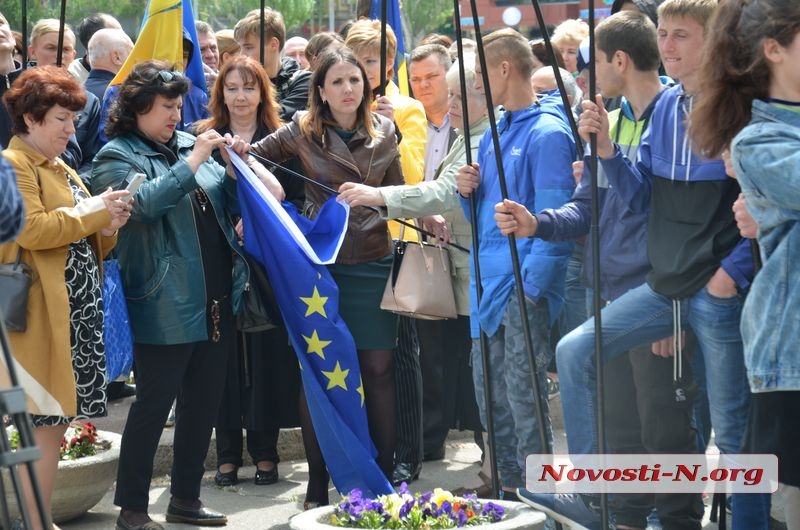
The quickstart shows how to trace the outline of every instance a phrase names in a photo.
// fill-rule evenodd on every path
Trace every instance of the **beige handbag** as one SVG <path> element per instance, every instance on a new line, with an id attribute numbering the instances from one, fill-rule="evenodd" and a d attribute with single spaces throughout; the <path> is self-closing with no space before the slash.
<path id="1" fill-rule="evenodd" d="M 395 241 L 394 258 L 390 275 L 387 281 L 380 308 L 405 316 L 427 320 L 456 319 L 457 315 L 450 268 L 450 262 L 447 249 L 437 245 L 402 240 L 404 231 L 401 225 L 400 239 Z"/>

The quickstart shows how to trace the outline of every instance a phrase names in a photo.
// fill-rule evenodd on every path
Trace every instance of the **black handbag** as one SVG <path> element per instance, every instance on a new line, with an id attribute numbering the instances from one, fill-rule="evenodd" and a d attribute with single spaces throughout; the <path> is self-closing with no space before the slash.
<path id="1" fill-rule="evenodd" d="M 18 332 L 25 332 L 27 325 L 27 313 L 29 289 L 32 279 L 32 272 L 30 267 L 21 261 L 22 249 L 20 248 L 17 253 L 16 262 L 7 264 L 0 264 L 0 306 L 4 323 L 8 330 Z"/>
<path id="2" fill-rule="evenodd" d="M 236 324 L 239 331 L 250 333 L 266 331 L 281 325 L 281 316 L 275 296 L 266 272 L 263 266 L 245 252 L 243 253 L 250 271 L 250 277 L 244 293 L 244 309 L 236 316 Z"/>

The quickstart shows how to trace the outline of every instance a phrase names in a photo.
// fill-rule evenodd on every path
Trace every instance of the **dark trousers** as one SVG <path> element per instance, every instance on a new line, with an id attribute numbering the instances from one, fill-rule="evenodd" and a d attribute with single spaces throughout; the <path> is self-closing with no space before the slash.
<path id="1" fill-rule="evenodd" d="M 395 357 L 396 432 L 395 463 L 404 462 L 414 464 L 421 462 L 422 456 L 422 381 L 415 319 L 402 316 L 399 318 L 398 341 Z"/>
<path id="2" fill-rule="evenodd" d="M 696 453 L 696 433 L 692 426 L 693 394 L 691 390 L 685 393 L 686 401 L 676 401 L 673 380 L 673 357 L 665 358 L 653 355 L 649 346 L 634 349 L 605 363 L 604 370 L 607 449 L 609 453 L 629 454 Z M 671 494 L 616 494 L 610 497 L 610 505 L 616 516 L 617 523 L 637 527 L 645 526 L 647 517 L 654 505 L 665 530 L 682 529 L 699 530 L 702 516 L 702 505 L 699 494 Z M 689 362 L 684 360 L 683 389 L 691 388 L 693 378 L 688 368 Z"/>
<path id="3" fill-rule="evenodd" d="M 193 500 L 199 498 L 201 481 L 204 471 L 204 463 L 224 386 L 224 376 L 233 339 L 232 322 L 229 329 L 223 328 L 222 339 L 216 343 L 209 341 L 165 346 L 134 344 L 134 355 L 137 368 L 136 379 L 136 399 L 130 408 L 122 439 L 114 503 L 122 508 L 139 512 L 148 512 L 149 491 L 153 470 L 153 463 L 159 440 L 172 403 L 177 397 L 176 418 L 170 491 L 174 498 Z"/>
<path id="4" fill-rule="evenodd" d="M 277 445 L 279 434 L 279 428 L 269 430 L 247 430 L 246 442 L 248 451 L 254 464 L 267 461 L 278 464 L 279 460 Z M 232 464 L 240 468 L 243 464 L 242 454 L 244 441 L 242 429 L 216 429 L 217 465 Z"/>
<path id="5" fill-rule="evenodd" d="M 456 319 L 442 320 L 420 320 L 416 322 L 420 354 L 419 358 L 422 376 L 423 444 L 423 455 L 437 453 L 443 446 L 450 428 L 455 428 L 481 431 L 480 421 L 475 396 L 470 357 L 472 342 L 470 338 L 469 316 L 460 316 Z"/>

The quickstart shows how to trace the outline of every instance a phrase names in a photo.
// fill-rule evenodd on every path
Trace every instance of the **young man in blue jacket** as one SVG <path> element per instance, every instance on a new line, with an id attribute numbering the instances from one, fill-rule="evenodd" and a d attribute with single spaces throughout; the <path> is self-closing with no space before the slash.
<path id="1" fill-rule="evenodd" d="M 649 211 L 647 251 L 652 270 L 646 275 L 646 283 L 626 293 L 602 310 L 603 359 L 609 360 L 638 345 L 663 339 L 687 325 L 694 331 L 699 343 L 698 355 L 703 355 L 716 444 L 722 453 L 739 453 L 749 412 L 750 394 L 746 378 L 739 324 L 744 295 L 754 274 L 749 243 L 740 237 L 731 208 L 740 191 L 736 181 L 727 177 L 722 160 L 708 160 L 694 153 L 685 128 L 698 82 L 706 25 L 716 5 L 716 0 L 668 0 L 659 7 L 658 41 L 661 58 L 668 75 L 681 82 L 663 93 L 656 104 L 647 130 L 643 135 L 635 163 L 630 162 L 608 136 L 608 115 L 601 105 L 585 101 L 581 125 L 587 133 L 598 133 L 598 156 L 611 185 L 632 211 Z M 557 348 L 561 382 L 563 410 L 568 433 L 575 426 L 596 423 L 594 347 L 594 322 L 589 321 L 562 339 Z M 733 494 L 733 529 L 759 529 L 764 518 L 765 496 L 753 494 Z M 559 511 L 560 496 L 537 499 Z M 675 355 L 681 355 L 681 340 L 677 340 Z"/>
<path id="2" fill-rule="evenodd" d="M 486 427 L 484 386 L 479 335 L 481 329 L 489 338 L 489 357 L 496 449 L 500 481 L 506 498 L 515 498 L 513 491 L 524 483 L 525 456 L 544 452 L 538 430 L 545 427 L 547 436 L 551 436 L 550 425 L 537 425 L 531 378 L 531 360 L 526 350 L 508 240 L 496 230 L 493 219 L 494 204 L 502 200 L 491 130 L 480 141 L 477 163 L 459 169 L 457 183 L 466 215 L 479 237 L 479 256 L 483 295 L 479 304 L 473 287 L 471 294 L 471 335 L 473 339 L 472 360 L 476 394 L 482 421 Z M 534 57 L 526 39 L 513 29 L 494 31 L 483 40 L 493 103 L 502 105 L 505 110 L 497 125 L 503 168 L 510 197 L 534 210 L 559 207 L 569 200 L 574 188 L 571 165 L 576 156 L 576 149 L 561 103 L 542 104 L 535 98 L 530 82 Z M 545 369 L 552 356 L 549 340 L 550 329 L 562 306 L 567 261 L 572 251 L 570 242 L 548 242 L 538 239 L 517 239 L 516 244 L 519 255 L 527 312 L 543 404 L 547 404 Z M 468 197 L 474 192 L 477 204 L 476 219 L 470 219 Z M 483 89 L 480 67 L 476 67 L 476 88 Z M 475 282 L 475 273 L 472 269 L 470 281 Z"/>
<path id="3" fill-rule="evenodd" d="M 653 355 L 650 343 L 645 343 L 604 363 L 607 451 L 613 453 L 691 453 L 697 449 L 696 437 L 691 424 L 692 402 L 691 395 L 675 400 L 674 357 Z M 627 11 L 606 18 L 596 29 L 596 70 L 598 86 L 604 98 L 623 98 L 620 107 L 609 113 L 609 136 L 625 158 L 635 160 L 641 138 L 667 81 L 659 78 L 660 60 L 655 26 L 643 13 Z M 650 268 L 647 252 L 647 210 L 637 211 L 630 209 L 616 187 L 610 186 L 601 165 L 598 169 L 599 200 L 600 295 L 603 306 L 643 283 Z M 591 217 L 591 176 L 587 166 L 572 201 L 561 208 L 526 216 L 521 205 L 509 201 L 496 205 L 495 219 L 502 232 L 557 241 L 574 239 L 589 233 Z M 699 494 L 659 494 L 643 493 L 615 495 L 609 500 L 619 529 L 641 528 L 653 507 L 657 508 L 661 521 L 666 527 L 699 530 L 702 514 Z M 570 454 L 599 453 L 596 424 L 584 421 L 567 423 L 567 440 Z M 566 500 L 573 501 L 568 517 L 583 524 L 598 523 L 600 514 L 590 507 L 598 501 L 591 497 L 560 497 L 559 515 L 567 511 Z M 521 501 L 529 501 L 540 509 L 549 507 L 543 501 L 556 499 L 552 497 L 539 498 L 534 492 L 520 490 Z M 590 279 L 593 271 L 592 251 L 589 244 L 585 264 Z M 686 370 L 680 383 L 687 387 L 692 381 Z M 559 372 L 572 369 L 562 364 L 572 358 L 560 358 Z M 562 393 L 562 401 L 571 399 Z"/>

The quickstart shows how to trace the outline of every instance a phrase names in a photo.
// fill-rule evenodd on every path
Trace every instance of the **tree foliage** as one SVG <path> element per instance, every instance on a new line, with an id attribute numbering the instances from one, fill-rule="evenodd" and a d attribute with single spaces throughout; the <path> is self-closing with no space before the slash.
<path id="1" fill-rule="evenodd" d="M 106 12 L 118 18 L 129 33 L 135 36 L 138 32 L 145 11 L 146 1 L 140 0 L 114 0 L 112 4 L 109 0 L 66 0 L 66 20 L 74 29 L 82 18 L 94 12 Z M 250 10 L 260 8 L 260 0 L 191 0 L 196 18 L 209 22 L 215 29 L 232 28 L 238 20 L 244 17 Z M 304 25 L 310 18 L 315 0 L 269 0 L 266 5 L 283 13 L 287 29 L 291 29 Z M 61 4 L 60 0 L 27 0 L 27 17 L 29 30 L 38 19 L 45 18 L 59 18 Z M 3 0 L 2 12 L 8 18 L 12 29 L 21 30 L 21 8 L 22 0 Z"/>
<path id="2" fill-rule="evenodd" d="M 243 0 L 232 2 L 228 0 L 194 0 L 193 4 L 196 8 L 196 17 L 208 22 L 216 29 L 233 28 L 236 22 L 242 18 L 251 10 L 260 8 L 260 0 Z M 266 5 L 280 12 L 283 16 L 287 31 L 305 24 L 311 16 L 315 0 L 269 0 Z"/>
<path id="3" fill-rule="evenodd" d="M 401 9 L 404 20 L 404 30 L 406 41 L 406 49 L 411 50 L 419 40 L 429 33 L 438 31 L 441 26 L 448 23 L 453 17 L 454 9 L 452 0 L 404 0 L 401 4 Z"/>

